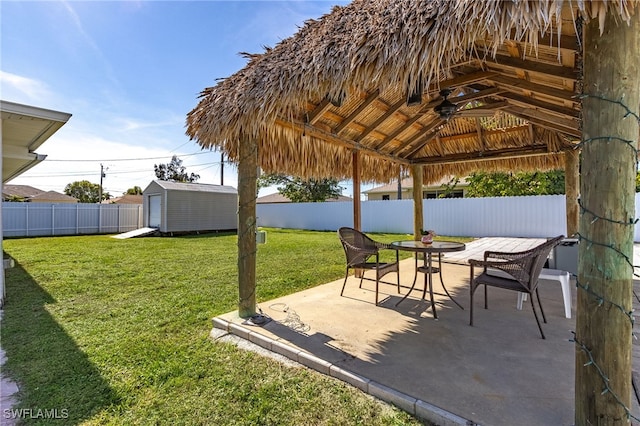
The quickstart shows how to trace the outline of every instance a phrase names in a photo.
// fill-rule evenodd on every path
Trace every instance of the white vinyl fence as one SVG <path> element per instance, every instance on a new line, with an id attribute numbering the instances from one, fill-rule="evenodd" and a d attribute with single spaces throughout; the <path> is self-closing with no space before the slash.
<path id="1" fill-rule="evenodd" d="M 542 238 L 566 234 L 566 211 L 564 195 L 475 198 L 427 199 L 423 200 L 423 221 L 425 228 L 434 230 L 441 235 L 480 237 L 488 236 Z M 343 226 L 353 226 L 353 211 L 352 202 L 329 202 L 325 203 L 291 203 L 257 204 L 257 226 L 314 230 L 335 230 Z M 362 228 L 363 232 L 413 233 L 413 200 L 408 200 L 362 201 Z M 634 237 L 634 241 L 640 241 L 640 227 L 636 224 Z M 639 197 L 636 193 L 636 206 L 639 206 Z"/>
<path id="2" fill-rule="evenodd" d="M 127 232 L 142 227 L 143 223 L 143 212 L 142 205 L 96 204 L 30 203 L 2 202 L 2 222 L 4 237 L 71 235 L 111 233 Z"/>
<path id="3" fill-rule="evenodd" d="M 566 235 L 565 195 L 548 196 L 435 199 L 423 200 L 425 228 L 434 230 L 441 235 L 480 237 L 494 236 L 544 238 L 562 234 Z M 5 237 L 94 234 L 126 232 L 143 227 L 143 210 L 141 205 L 54 204 L 46 203 L 17 203 L 3 202 L 2 207 L 2 224 Z M 328 202 L 324 203 L 282 203 L 257 205 L 258 226 L 267 227 L 334 231 L 343 226 L 353 226 L 353 207 L 351 202 Z M 362 228 L 364 232 L 413 233 L 413 200 L 408 200 L 362 201 Z M 634 241 L 640 242 L 640 225 L 635 225 Z M 636 193 L 636 207 L 640 207 L 640 196 Z"/>

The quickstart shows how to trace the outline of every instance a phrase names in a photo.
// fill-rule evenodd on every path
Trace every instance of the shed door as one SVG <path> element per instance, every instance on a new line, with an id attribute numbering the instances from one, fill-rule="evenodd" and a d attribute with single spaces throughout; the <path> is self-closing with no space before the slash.
<path id="1" fill-rule="evenodd" d="M 150 195 L 149 198 L 149 219 L 148 226 L 150 227 L 159 228 L 161 224 L 161 195 Z"/>

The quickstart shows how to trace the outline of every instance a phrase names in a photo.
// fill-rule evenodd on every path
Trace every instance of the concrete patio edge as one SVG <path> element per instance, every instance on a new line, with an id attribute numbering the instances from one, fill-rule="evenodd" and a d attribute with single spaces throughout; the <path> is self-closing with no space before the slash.
<path id="1" fill-rule="evenodd" d="M 392 404 L 418 418 L 429 421 L 440 426 L 453 426 L 457 425 L 470 426 L 478 425 L 477 423 L 459 416 L 427 402 L 412 397 L 404 393 L 356 374 L 336 365 L 282 342 L 254 332 L 247 328 L 219 317 L 212 318 L 214 328 L 219 329 L 255 344 L 266 350 L 274 352 L 302 365 L 334 378 L 338 379 L 359 389 L 368 394 L 386 402 Z"/>

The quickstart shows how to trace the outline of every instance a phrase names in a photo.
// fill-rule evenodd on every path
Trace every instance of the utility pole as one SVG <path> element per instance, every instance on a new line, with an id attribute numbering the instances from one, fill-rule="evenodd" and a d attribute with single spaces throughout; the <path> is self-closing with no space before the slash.
<path id="1" fill-rule="evenodd" d="M 104 172 L 104 168 L 102 162 L 100 165 L 101 170 L 100 173 L 99 198 L 98 204 L 102 202 L 103 186 L 103 178 L 107 177 L 106 176 L 106 174 Z"/>
<path id="2" fill-rule="evenodd" d="M 221 181 L 220 186 L 224 185 L 224 153 L 221 153 L 221 158 L 220 177 Z"/>

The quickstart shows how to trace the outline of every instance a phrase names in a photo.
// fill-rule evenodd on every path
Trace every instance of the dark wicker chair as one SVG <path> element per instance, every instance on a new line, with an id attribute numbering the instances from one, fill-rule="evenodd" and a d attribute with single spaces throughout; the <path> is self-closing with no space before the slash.
<path id="1" fill-rule="evenodd" d="M 345 278 L 340 295 L 342 296 L 345 288 L 350 269 L 359 270 L 363 270 L 360 281 L 360 289 L 364 278 L 376 282 L 375 297 L 375 303 L 377 306 L 379 302 L 378 298 L 379 286 L 382 277 L 391 272 L 396 272 L 397 276 L 397 285 L 398 293 L 400 292 L 399 275 L 399 260 L 398 251 L 394 249 L 388 244 L 377 242 L 370 238 L 360 231 L 347 227 L 343 227 L 338 230 L 338 235 L 344 249 L 347 264 Z M 380 262 L 379 253 L 380 249 L 391 249 L 396 251 L 395 258 L 395 262 Z M 365 278 L 364 274 L 367 270 L 371 270 L 375 271 L 375 280 L 370 278 Z M 370 261 L 370 258 L 375 258 L 375 261 Z"/>
<path id="2" fill-rule="evenodd" d="M 538 282 L 541 271 L 551 251 L 564 237 L 559 235 L 531 249 L 520 252 L 501 252 L 485 251 L 483 260 L 470 259 L 470 325 L 473 326 L 473 298 L 475 290 L 481 285 L 485 285 L 485 309 L 488 309 L 487 296 L 487 286 L 491 286 L 519 292 L 527 293 L 531 302 L 532 309 L 543 340 L 545 337 L 536 310 L 533 299 L 533 294 L 535 293 L 544 322 L 547 322 L 540 300 L 538 289 Z M 474 267 L 483 267 L 483 272 L 474 278 Z"/>

